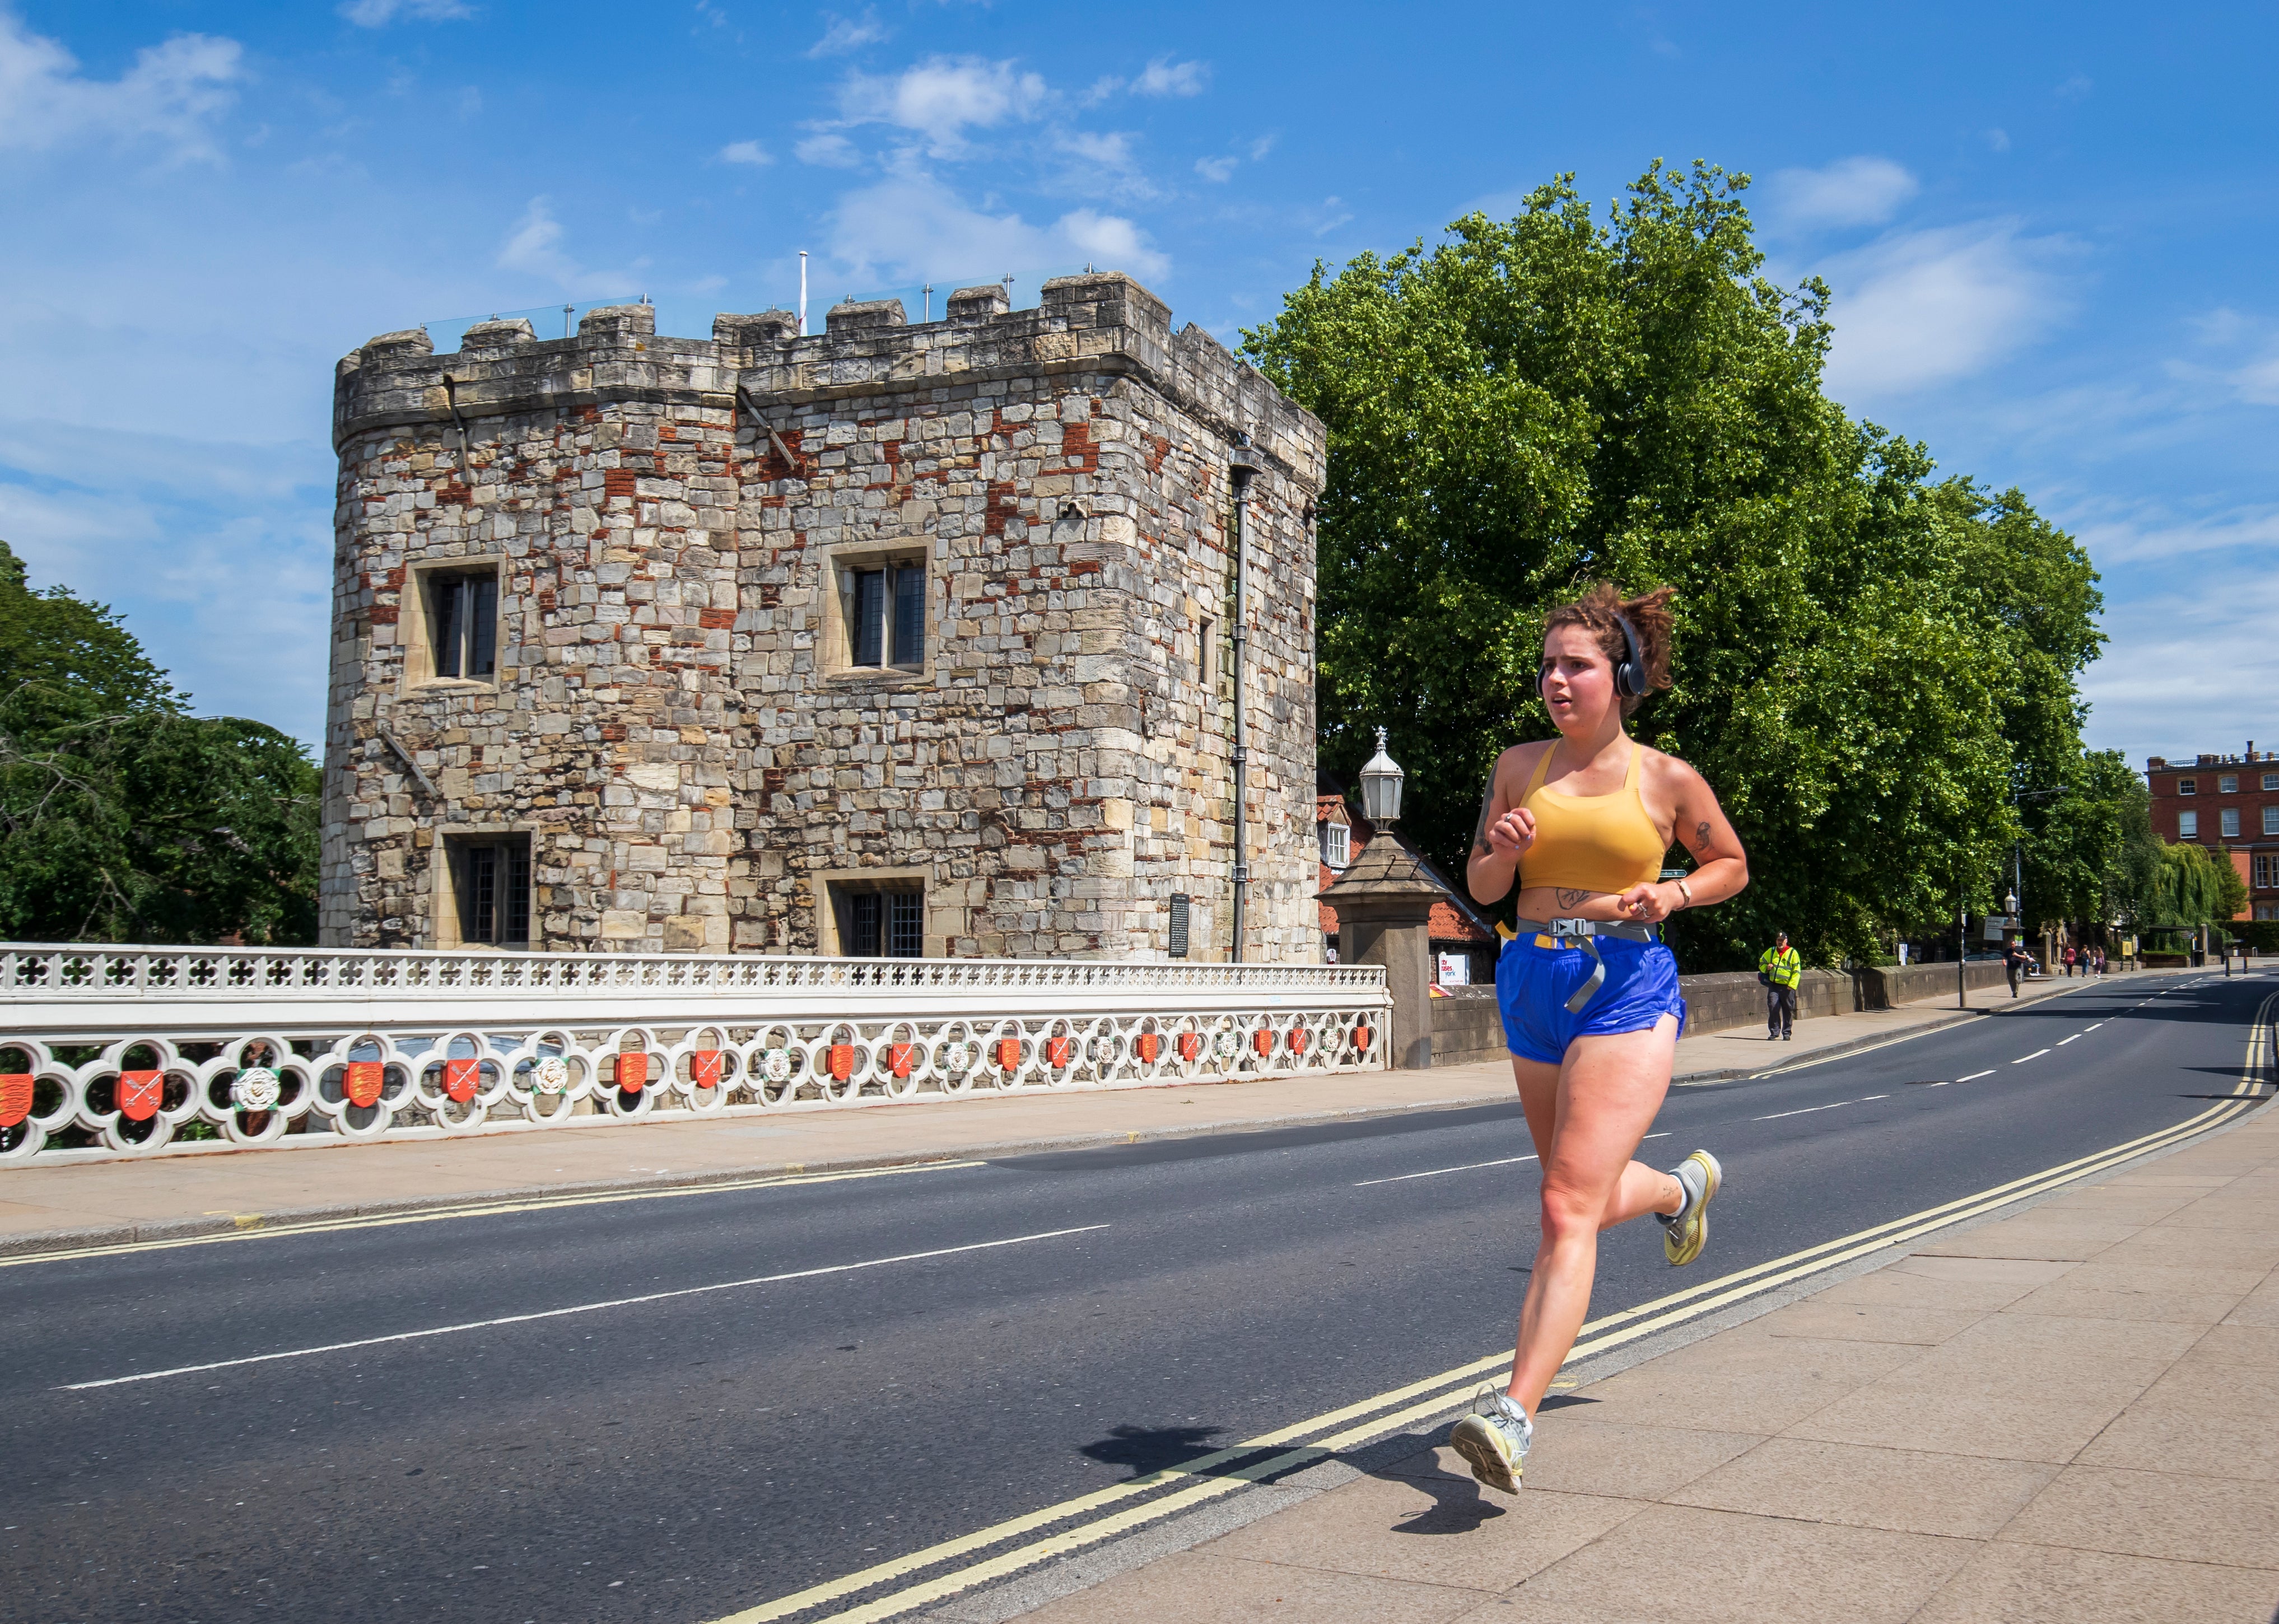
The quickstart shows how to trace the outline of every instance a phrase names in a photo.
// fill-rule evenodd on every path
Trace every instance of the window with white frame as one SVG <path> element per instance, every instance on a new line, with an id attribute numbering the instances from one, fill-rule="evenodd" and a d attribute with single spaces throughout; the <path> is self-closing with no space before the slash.
<path id="1" fill-rule="evenodd" d="M 2266 835 L 2279 836 L 2279 805 L 2266 805 L 2261 809 L 2261 832 Z"/>
<path id="2" fill-rule="evenodd" d="M 2176 783 L 2176 794 L 2181 795 L 2196 795 L 2196 779 L 2192 778 L 2179 778 Z"/>
<path id="3" fill-rule="evenodd" d="M 2197 811 L 2187 810 L 2178 813 L 2178 838 L 2184 839 L 2196 839 L 2198 835 Z"/>
<path id="4" fill-rule="evenodd" d="M 2237 839 L 2240 835 L 2241 824 L 2239 810 L 2236 808 L 2225 808 L 2221 810 L 2221 831 L 2223 838 Z"/>
<path id="5" fill-rule="evenodd" d="M 2219 793 L 2227 794 L 2238 793 L 2238 778 L 2237 775 L 2220 775 L 2219 781 Z"/>
<path id="6" fill-rule="evenodd" d="M 1350 826 L 1340 823 L 1324 822 L 1322 827 L 1322 862 L 1332 869 L 1342 870 L 1350 863 Z"/>
<path id="7" fill-rule="evenodd" d="M 2253 855 L 2252 866 L 2252 885 L 2258 889 L 2279 888 L 2279 853 L 2258 853 Z"/>
<path id="8" fill-rule="evenodd" d="M 2279 791 L 2279 772 L 2266 772 L 2261 775 L 2261 786 L 2264 791 Z"/>
<path id="9" fill-rule="evenodd" d="M 2254 904 L 2253 917 L 2258 920 L 2267 920 L 2279 918 L 2279 904 L 2265 902 Z"/>

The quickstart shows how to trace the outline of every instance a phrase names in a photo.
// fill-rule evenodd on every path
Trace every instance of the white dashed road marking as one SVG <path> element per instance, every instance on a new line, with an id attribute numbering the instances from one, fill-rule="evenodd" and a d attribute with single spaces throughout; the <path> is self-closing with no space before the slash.
<path id="1" fill-rule="evenodd" d="M 2020 1064 L 2050 1053 L 2050 1049 L 2046 1047 L 2013 1061 L 2012 1064 Z"/>

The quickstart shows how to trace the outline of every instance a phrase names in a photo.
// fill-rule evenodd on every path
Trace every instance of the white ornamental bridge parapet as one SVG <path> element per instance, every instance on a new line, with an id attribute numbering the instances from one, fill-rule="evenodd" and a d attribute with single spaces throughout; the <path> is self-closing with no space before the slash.
<path id="1" fill-rule="evenodd" d="M 0 1165 L 480 1133 L 1382 1068 L 1388 998 L 1382 968 L 1018 960 L 925 960 L 15 945 L 0 947 Z"/>

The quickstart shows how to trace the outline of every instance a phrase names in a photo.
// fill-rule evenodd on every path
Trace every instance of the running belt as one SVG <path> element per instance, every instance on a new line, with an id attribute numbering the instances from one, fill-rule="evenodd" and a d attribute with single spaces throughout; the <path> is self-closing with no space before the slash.
<path id="1" fill-rule="evenodd" d="M 1660 941 L 1659 927 L 1655 925 L 1562 918 L 1542 921 L 1520 918 L 1515 921 L 1518 931 L 1537 932 L 1539 945 L 1559 946 L 1569 943 L 1577 944 L 1595 961 L 1592 977 L 1563 1002 L 1569 1013 L 1580 1014 L 1602 986 L 1606 977 L 1606 964 L 1592 938 L 1613 937 L 1648 943 Z"/>

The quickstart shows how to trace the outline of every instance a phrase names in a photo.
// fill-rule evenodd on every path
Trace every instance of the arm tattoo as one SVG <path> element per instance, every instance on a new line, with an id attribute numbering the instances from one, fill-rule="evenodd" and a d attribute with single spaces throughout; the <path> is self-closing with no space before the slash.
<path id="1" fill-rule="evenodd" d="M 1709 823 L 1705 819 L 1697 823 L 1694 833 L 1694 846 L 1697 852 L 1707 846 L 1709 841 L 1711 830 Z"/>
<path id="2" fill-rule="evenodd" d="M 1475 835 L 1474 847 L 1477 853 L 1483 856 L 1492 854 L 1492 848 L 1487 839 L 1487 832 L 1491 821 L 1495 792 L 1495 771 L 1492 769 L 1490 778 L 1483 797 L 1483 801 Z"/>
<path id="3" fill-rule="evenodd" d="M 1586 890 L 1561 888 L 1555 893 L 1560 906 L 1569 908 L 1578 906 L 1595 893 Z"/>

